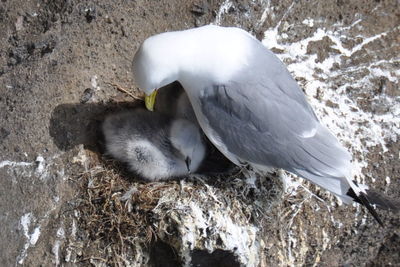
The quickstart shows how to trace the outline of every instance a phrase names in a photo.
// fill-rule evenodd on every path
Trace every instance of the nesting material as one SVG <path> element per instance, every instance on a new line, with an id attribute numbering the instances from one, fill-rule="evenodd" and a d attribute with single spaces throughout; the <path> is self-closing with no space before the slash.
<path id="1" fill-rule="evenodd" d="M 250 184 L 239 173 L 227 179 L 200 177 L 187 178 L 180 181 L 162 181 L 151 183 L 128 181 L 111 161 L 104 167 L 91 168 L 89 172 L 82 174 L 83 188 L 77 217 L 79 228 L 78 236 L 86 236 L 84 244 L 80 243 L 81 248 L 75 257 L 75 262 L 87 261 L 97 265 L 106 264 L 124 264 L 129 263 L 134 266 L 146 266 L 155 256 L 150 253 L 156 240 L 161 240 L 173 248 L 180 262 L 190 264 L 193 251 L 200 250 L 211 252 L 219 249 L 231 252 L 236 261 L 245 266 L 257 266 L 264 247 L 262 240 L 262 226 L 276 207 L 280 205 L 283 191 L 281 183 L 277 183 L 278 179 L 270 179 L 255 177 L 256 184 Z M 75 243 L 74 251 L 78 250 Z"/>

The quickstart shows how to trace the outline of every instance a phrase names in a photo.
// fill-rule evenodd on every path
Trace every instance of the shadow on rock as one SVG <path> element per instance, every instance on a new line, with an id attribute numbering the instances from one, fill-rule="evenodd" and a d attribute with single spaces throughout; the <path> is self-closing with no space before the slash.
<path id="1" fill-rule="evenodd" d="M 97 152 L 104 153 L 104 138 L 101 129 L 101 125 L 105 117 L 112 113 L 127 110 L 131 110 L 140 107 L 144 107 L 143 102 L 135 101 L 137 102 L 86 103 L 66 104 L 62 104 L 58 106 L 53 110 L 50 121 L 49 133 L 57 147 L 61 150 L 66 151 L 71 149 L 78 145 L 83 144 L 85 148 Z M 228 174 L 234 171 L 234 165 L 223 155 L 207 140 L 207 155 L 197 173 L 209 175 L 223 174 Z"/>
<path id="2" fill-rule="evenodd" d="M 110 113 L 135 108 L 144 104 L 140 102 L 122 102 L 112 103 L 89 103 L 63 104 L 59 105 L 53 110 L 50 121 L 49 133 L 58 148 L 64 151 L 70 150 L 76 146 L 82 144 L 87 148 L 94 151 L 101 152 L 102 132 L 101 134 L 100 126 L 105 116 Z"/>
<path id="3" fill-rule="evenodd" d="M 207 267 L 211 266 L 220 267 L 239 267 L 241 266 L 232 252 L 219 249 L 218 249 L 211 253 L 205 250 L 196 250 L 192 251 L 191 256 L 192 259 L 191 266 L 197 266 L 201 267 L 202 266 Z"/>
<path id="4" fill-rule="evenodd" d="M 190 252 L 191 261 L 190 266 L 203 267 L 241 267 L 237 259 L 233 253 L 229 251 L 218 249 L 210 253 L 206 250 L 196 249 Z M 151 245 L 150 252 L 150 260 L 149 265 L 153 267 L 177 267 L 184 266 L 178 255 L 177 251 L 172 247 L 168 244 L 160 240 L 158 240 Z"/>

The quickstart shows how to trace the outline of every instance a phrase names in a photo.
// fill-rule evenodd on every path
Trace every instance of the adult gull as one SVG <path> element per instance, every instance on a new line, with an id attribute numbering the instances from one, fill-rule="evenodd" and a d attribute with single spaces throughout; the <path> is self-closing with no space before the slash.
<path id="1" fill-rule="evenodd" d="M 237 165 L 249 165 L 260 171 L 267 171 L 273 168 L 281 168 L 302 177 L 330 191 L 346 203 L 355 201 L 365 205 L 377 221 L 383 224 L 371 204 L 383 207 L 396 208 L 383 197 L 369 194 L 367 187 L 356 184 L 353 180 L 350 154 L 318 119 L 297 83 L 280 60 L 249 33 L 238 28 L 229 28 L 210 25 L 189 30 L 162 33 L 146 39 L 136 53 L 133 62 L 133 69 L 136 81 L 140 87 L 146 94 L 146 105 L 151 110 L 153 106 L 157 89 L 177 80 L 185 90 L 193 107 L 197 119 L 202 129 L 210 141 L 228 158 Z"/>

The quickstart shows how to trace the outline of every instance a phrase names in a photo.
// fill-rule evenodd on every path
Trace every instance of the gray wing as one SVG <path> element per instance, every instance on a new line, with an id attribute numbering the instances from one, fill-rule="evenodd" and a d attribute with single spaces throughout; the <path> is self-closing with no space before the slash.
<path id="1" fill-rule="evenodd" d="M 323 126 L 319 122 L 296 82 L 282 65 L 276 65 L 281 71 L 274 70 L 273 76 L 268 72 L 243 73 L 235 80 L 222 85 L 215 85 L 204 89 L 200 94 L 200 103 L 201 109 L 210 126 L 223 142 L 227 149 L 240 160 L 266 166 L 282 168 L 298 174 L 302 173 L 303 178 L 307 172 L 311 175 L 343 177 L 347 173 L 350 162 L 350 156 L 331 133 Z"/>

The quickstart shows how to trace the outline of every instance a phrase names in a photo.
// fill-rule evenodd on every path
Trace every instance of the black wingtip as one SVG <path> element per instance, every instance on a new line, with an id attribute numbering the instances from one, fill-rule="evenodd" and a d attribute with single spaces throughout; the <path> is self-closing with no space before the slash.
<path id="1" fill-rule="evenodd" d="M 394 212 L 398 212 L 400 209 L 400 202 L 396 200 L 390 198 L 386 196 L 381 193 L 369 189 L 367 190 L 366 191 L 368 200 L 373 204 L 377 206 L 377 208 L 394 211 Z"/>
<path id="2" fill-rule="evenodd" d="M 377 213 L 374 208 L 371 204 L 372 203 L 376 204 L 375 203 L 370 201 L 368 197 L 365 193 L 361 192 L 360 191 L 360 195 L 357 195 L 351 187 L 347 193 L 347 195 L 353 198 L 355 202 L 361 204 L 367 208 L 370 213 L 374 218 L 380 225 L 380 226 L 384 227 L 384 225 L 382 221 Z"/>
<path id="3" fill-rule="evenodd" d="M 375 207 L 372 207 L 371 203 L 367 197 L 367 195 L 362 192 L 360 192 L 360 194 L 358 197 L 358 198 L 361 202 L 362 205 L 365 206 L 374 218 L 380 225 L 382 227 L 384 227 L 384 225 L 382 221 L 377 213 L 374 208 Z"/>

